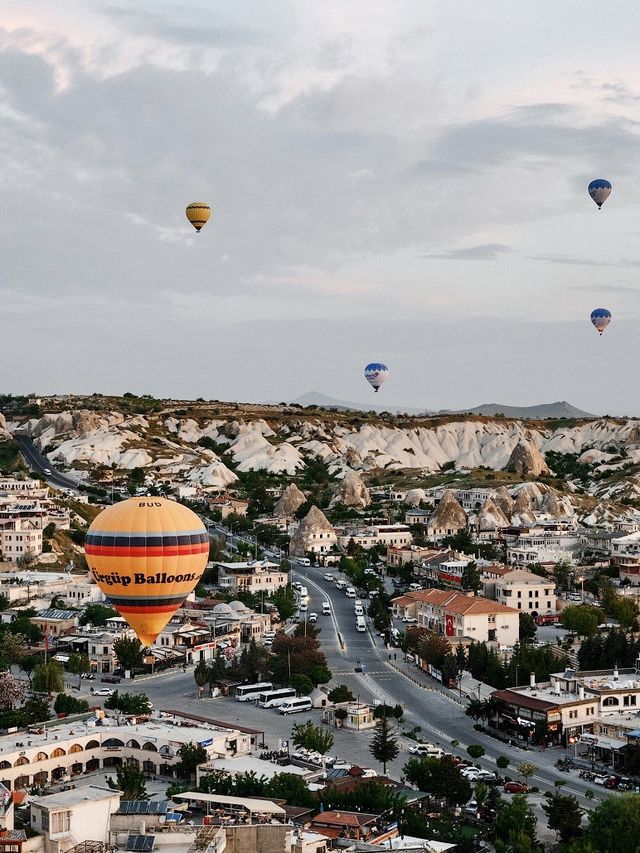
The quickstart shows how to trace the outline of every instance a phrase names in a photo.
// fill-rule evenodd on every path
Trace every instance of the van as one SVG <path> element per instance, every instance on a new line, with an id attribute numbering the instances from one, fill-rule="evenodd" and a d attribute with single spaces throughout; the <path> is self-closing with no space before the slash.
<path id="1" fill-rule="evenodd" d="M 364 617 L 362 615 L 358 615 L 356 619 L 356 630 L 359 632 L 366 632 L 366 626 Z"/>
<path id="2" fill-rule="evenodd" d="M 308 697 L 300 697 L 298 698 L 285 701 L 278 709 L 279 713 L 283 715 L 287 715 L 312 710 L 312 700 Z"/>
<path id="3" fill-rule="evenodd" d="M 419 584 L 417 583 L 413 583 L 409 585 L 409 591 L 415 592 L 420 591 L 424 588 Z"/>
<path id="4" fill-rule="evenodd" d="M 300 565 L 309 567 L 311 566 L 311 562 L 309 558 L 298 558 L 296 562 Z"/>
<path id="5" fill-rule="evenodd" d="M 354 611 L 359 606 L 363 606 L 363 604 L 362 600 L 358 599 L 357 598 L 354 602 Z"/>
<path id="6" fill-rule="evenodd" d="M 342 590 L 346 588 L 347 584 L 347 582 L 341 579 L 336 581 L 335 585 L 336 589 Z"/>
<path id="7" fill-rule="evenodd" d="M 345 591 L 345 595 L 350 598 L 355 598 L 356 596 L 356 592 L 354 588 L 349 586 L 350 587 L 347 587 Z"/>
<path id="8" fill-rule="evenodd" d="M 364 614 L 364 609 L 361 603 L 357 603 L 354 607 L 354 612 L 356 616 L 356 617 L 365 615 Z"/>
<path id="9" fill-rule="evenodd" d="M 304 602 L 308 602 L 309 597 L 308 590 L 306 586 L 301 586 L 299 590 L 300 599 Z"/>
<path id="10" fill-rule="evenodd" d="M 325 600 L 322 605 L 322 611 L 323 615 L 330 615 L 331 613 L 331 606 L 329 602 Z"/>

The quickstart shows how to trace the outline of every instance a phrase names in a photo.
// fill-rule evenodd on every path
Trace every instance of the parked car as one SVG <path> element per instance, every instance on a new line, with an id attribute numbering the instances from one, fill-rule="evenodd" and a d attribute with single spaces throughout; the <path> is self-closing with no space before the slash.
<path id="1" fill-rule="evenodd" d="M 94 696 L 101 696 L 108 697 L 112 696 L 114 691 L 108 688 L 99 688 L 97 689 L 91 688 L 91 692 L 92 692 Z"/>
<path id="2" fill-rule="evenodd" d="M 310 623 L 314 623 L 317 622 L 318 614 L 315 612 L 311 612 L 308 618 Z"/>
<path id="3" fill-rule="evenodd" d="M 418 624 L 418 619 L 414 617 L 409 617 L 406 616 L 402 617 L 402 622 L 408 624 Z"/>
<path id="4" fill-rule="evenodd" d="M 504 784 L 503 788 L 506 793 L 516 794 L 528 792 L 528 788 L 525 784 L 515 781 L 511 781 Z"/>
<path id="5" fill-rule="evenodd" d="M 610 778 L 610 774 L 596 774 L 592 780 L 594 784 L 604 786 L 609 778 Z"/>
<path id="6" fill-rule="evenodd" d="M 464 807 L 464 813 L 471 815 L 475 815 L 478 811 L 478 803 L 474 800 L 470 800 Z"/>
<path id="7" fill-rule="evenodd" d="M 300 613 L 304 613 L 308 611 L 308 604 L 305 602 L 301 602 L 299 608 Z"/>
<path id="8" fill-rule="evenodd" d="M 101 678 L 102 683 L 118 684 L 121 682 L 121 678 L 117 676 L 113 675 L 106 675 Z"/>
<path id="9" fill-rule="evenodd" d="M 324 576 L 324 580 L 328 582 L 333 582 L 336 580 L 336 576 L 331 573 L 325 573 Z"/>

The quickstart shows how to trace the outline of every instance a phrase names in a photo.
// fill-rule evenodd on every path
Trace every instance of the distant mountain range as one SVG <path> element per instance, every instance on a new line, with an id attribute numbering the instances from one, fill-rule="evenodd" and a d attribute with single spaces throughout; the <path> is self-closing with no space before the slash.
<path id="1" fill-rule="evenodd" d="M 310 391 L 289 402 L 303 406 L 316 405 L 322 408 L 342 410 L 369 411 L 399 413 L 406 413 L 410 415 L 423 415 L 470 414 L 493 416 L 500 414 L 510 418 L 523 419 L 570 418 L 593 418 L 597 416 L 579 409 L 565 401 L 529 406 L 513 406 L 495 403 L 485 404 L 469 409 L 435 411 L 416 407 L 402 407 L 385 405 L 377 402 L 365 403 L 358 403 L 336 399 L 315 391 Z"/>

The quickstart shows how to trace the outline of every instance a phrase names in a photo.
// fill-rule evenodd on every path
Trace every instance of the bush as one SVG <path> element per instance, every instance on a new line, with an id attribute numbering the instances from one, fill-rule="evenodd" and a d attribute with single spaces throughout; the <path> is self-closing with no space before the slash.
<path id="1" fill-rule="evenodd" d="M 86 701 L 67 694 L 63 692 L 57 695 L 54 705 L 54 711 L 58 714 L 73 714 L 86 712 L 89 708 L 88 702 Z"/>
<path id="2" fill-rule="evenodd" d="M 482 757 L 485 753 L 485 749 L 481 745 L 475 744 L 470 744 L 467 748 L 467 752 L 472 759 L 478 759 Z"/>
<path id="3" fill-rule="evenodd" d="M 290 685 L 301 695 L 308 695 L 314 690 L 314 685 L 310 678 L 307 675 L 299 673 L 292 676 L 290 680 Z"/>
<path id="4" fill-rule="evenodd" d="M 346 685 L 342 684 L 330 691 L 328 695 L 329 701 L 336 703 L 351 701 L 355 698 L 348 687 Z"/>
<path id="5" fill-rule="evenodd" d="M 503 755 L 497 757 L 496 764 L 498 768 L 503 770 L 508 767 L 510 763 L 510 759 Z"/>

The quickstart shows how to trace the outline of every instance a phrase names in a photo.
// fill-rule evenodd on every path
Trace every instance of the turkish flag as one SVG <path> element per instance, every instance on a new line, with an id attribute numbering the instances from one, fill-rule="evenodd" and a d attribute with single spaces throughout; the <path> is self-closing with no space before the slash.
<path id="1" fill-rule="evenodd" d="M 453 616 L 447 613 L 446 618 L 446 636 L 455 636 L 454 621 Z"/>

